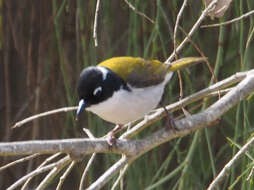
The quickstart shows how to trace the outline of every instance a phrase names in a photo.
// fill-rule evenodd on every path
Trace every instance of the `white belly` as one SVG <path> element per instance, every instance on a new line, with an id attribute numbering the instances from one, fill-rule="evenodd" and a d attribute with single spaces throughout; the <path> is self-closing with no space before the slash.
<path id="1" fill-rule="evenodd" d="M 148 113 L 157 106 L 160 101 L 163 94 L 165 85 L 170 79 L 173 73 L 169 73 L 165 80 L 162 84 L 144 88 L 143 89 L 139 88 L 131 88 L 132 91 L 127 91 L 123 89 L 119 90 L 119 91 L 114 93 L 112 97 L 101 103 L 88 107 L 87 110 L 92 112 L 96 114 L 105 120 L 117 124 L 126 124 L 130 122 L 141 118 Z"/>

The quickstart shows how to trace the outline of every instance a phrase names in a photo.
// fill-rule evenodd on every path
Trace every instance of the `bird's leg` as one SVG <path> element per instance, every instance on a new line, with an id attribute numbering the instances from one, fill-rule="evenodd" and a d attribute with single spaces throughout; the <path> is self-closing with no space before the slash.
<path id="1" fill-rule="evenodd" d="M 118 124 L 119 125 L 115 125 L 117 126 L 107 134 L 107 141 L 110 146 L 113 146 L 111 145 L 115 144 L 115 136 L 114 136 L 120 129 L 121 131 L 122 125 Z"/>
<path id="2" fill-rule="evenodd" d="M 167 116 L 166 117 L 166 122 L 168 127 L 174 130 L 178 130 L 176 126 L 175 121 L 171 113 L 167 110 L 165 106 L 162 105 L 163 108 Z"/>

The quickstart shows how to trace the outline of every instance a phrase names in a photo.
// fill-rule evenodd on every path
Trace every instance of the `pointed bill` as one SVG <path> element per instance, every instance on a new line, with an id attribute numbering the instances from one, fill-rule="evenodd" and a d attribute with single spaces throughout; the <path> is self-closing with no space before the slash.
<path id="1" fill-rule="evenodd" d="M 84 100 L 85 99 L 81 99 L 79 102 L 78 108 L 76 114 L 76 119 L 77 121 L 79 116 L 85 108 L 86 104 Z"/>

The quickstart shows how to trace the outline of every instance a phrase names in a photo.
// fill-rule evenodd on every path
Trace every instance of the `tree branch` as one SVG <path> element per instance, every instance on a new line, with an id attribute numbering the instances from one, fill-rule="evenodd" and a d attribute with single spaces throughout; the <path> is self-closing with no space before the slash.
<path id="1" fill-rule="evenodd" d="M 67 162 L 71 161 L 70 160 L 70 158 L 71 157 L 67 156 L 66 157 L 55 163 L 50 164 L 46 166 L 39 168 L 24 176 L 17 181 L 6 190 L 13 190 L 19 186 L 23 183 L 28 179 L 35 176 L 52 169 L 52 168 L 59 167 Z"/>
<path id="2" fill-rule="evenodd" d="M 173 130 L 166 127 L 157 131 L 143 139 L 137 140 L 132 140 L 120 139 L 116 140 L 116 146 L 110 147 L 105 139 L 74 139 L 58 140 L 38 141 L 16 142 L 0 143 L 0 156 L 17 155 L 21 155 L 38 153 L 45 154 L 60 152 L 78 155 L 82 155 L 96 153 L 114 153 L 127 155 L 116 163 L 108 170 L 96 181 L 88 189 L 97 189 L 101 187 L 117 173 L 127 164 L 133 161 L 140 156 L 153 148 L 173 139 L 178 137 L 183 136 L 209 125 L 215 121 L 236 104 L 245 98 L 254 91 L 254 69 L 244 74 L 247 76 L 235 87 L 220 99 L 201 113 L 195 114 L 179 120 L 175 121 L 177 130 Z"/>
<path id="3" fill-rule="evenodd" d="M 179 53 L 181 51 L 185 44 L 198 28 L 199 27 L 201 23 L 208 14 L 216 5 L 218 1 L 219 0 L 213 0 L 202 13 L 199 18 L 193 26 L 190 31 L 186 37 L 176 49 L 168 58 L 165 62 L 167 64 L 169 64 L 174 58 L 176 52 L 176 54 Z"/>
<path id="4" fill-rule="evenodd" d="M 100 0 L 97 0 L 95 14 L 94 22 L 93 35 L 95 46 L 96 48 L 98 45 L 97 32 L 97 28 L 98 16 L 100 5 Z"/>
<path id="5" fill-rule="evenodd" d="M 110 153 L 123 154 L 131 156 L 139 154 L 143 152 L 147 149 L 149 150 L 153 147 L 180 136 L 183 136 L 209 124 L 217 119 L 229 109 L 252 92 L 254 87 L 254 82 L 253 77 L 254 70 L 248 71 L 250 72 L 240 74 L 241 77 L 236 78 L 237 74 L 224 80 L 224 82 L 219 82 L 213 85 L 214 88 L 223 85 L 227 80 L 227 84 L 232 84 L 232 82 L 246 75 L 245 79 L 229 92 L 203 112 L 176 121 L 177 131 L 166 128 L 164 128 L 144 139 L 140 140 L 127 140 L 123 138 L 129 137 L 127 131 L 121 138 L 116 141 L 116 146 L 109 147 L 105 139 L 67 139 L 63 140 L 33 141 L 16 142 L 0 143 L 0 156 L 22 155 L 33 154 L 40 152 L 42 154 L 51 154 L 59 152 L 69 153 L 73 154 L 78 153 L 82 154 L 103 153 Z M 201 90 L 198 94 L 202 94 Z M 170 105 L 166 108 L 169 109 Z M 141 121 L 142 122 L 148 119 Z"/>
<path id="6" fill-rule="evenodd" d="M 228 21 L 221 23 L 206 25 L 202 25 L 201 28 L 206 28 L 215 27 L 222 26 L 234 23 L 235 22 L 237 22 L 250 16 L 253 14 L 254 14 L 254 10 L 253 10 L 251 11 L 250 11 L 242 15 L 241 16 Z"/>

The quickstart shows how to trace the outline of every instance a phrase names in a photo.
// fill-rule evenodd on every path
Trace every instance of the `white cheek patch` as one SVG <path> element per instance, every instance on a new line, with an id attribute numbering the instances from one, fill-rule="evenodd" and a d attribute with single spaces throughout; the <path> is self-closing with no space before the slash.
<path id="1" fill-rule="evenodd" d="M 99 66 L 96 67 L 101 71 L 103 76 L 103 80 L 106 80 L 108 72 L 108 70 L 106 68 Z"/>
<path id="2" fill-rule="evenodd" d="M 102 91 L 102 87 L 101 86 L 97 87 L 93 92 L 93 95 L 96 96 L 97 94 L 98 93 Z"/>

